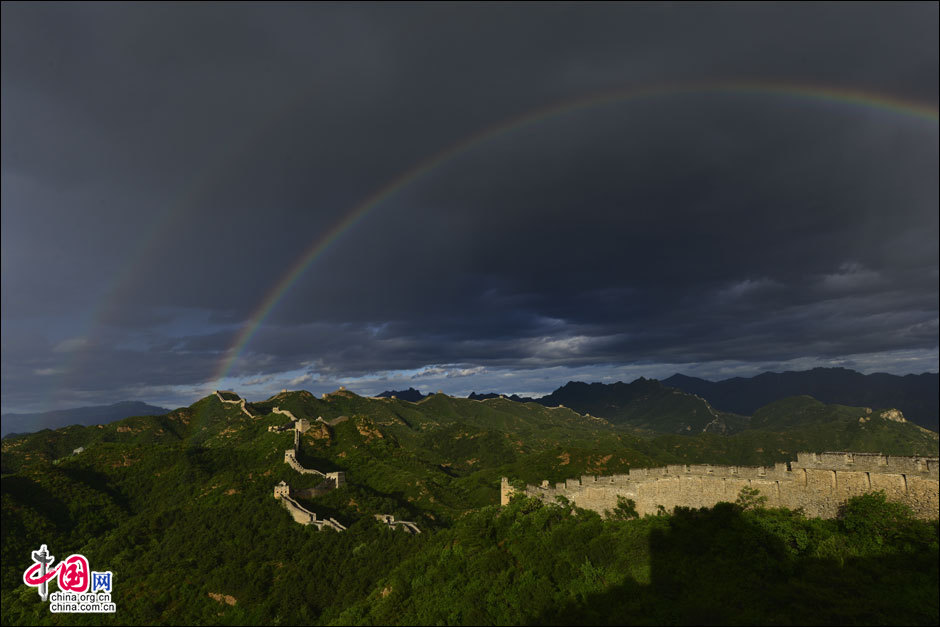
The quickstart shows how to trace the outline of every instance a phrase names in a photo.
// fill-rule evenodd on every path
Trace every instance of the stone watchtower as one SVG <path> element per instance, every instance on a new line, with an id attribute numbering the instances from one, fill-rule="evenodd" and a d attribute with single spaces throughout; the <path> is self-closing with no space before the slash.
<path id="1" fill-rule="evenodd" d="M 290 487 L 286 482 L 282 481 L 274 486 L 274 498 L 279 499 L 283 496 L 290 497 Z"/>

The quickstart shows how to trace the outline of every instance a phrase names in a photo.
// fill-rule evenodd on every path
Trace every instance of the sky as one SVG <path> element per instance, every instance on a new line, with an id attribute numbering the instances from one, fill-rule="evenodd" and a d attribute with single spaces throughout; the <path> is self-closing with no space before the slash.
<path id="1" fill-rule="evenodd" d="M 569 380 L 624 381 L 682 373 L 712 379 L 826 365 L 902 374 L 938 371 L 938 4 L 897 2 L 886 4 L 709 3 L 257 4 L 2 4 L 2 411 L 34 411 L 137 399 L 170 407 L 189 404 L 214 389 L 233 389 L 253 401 L 285 388 L 323 393 L 343 385 L 366 395 L 411 386 L 427 391 L 545 394 Z"/>

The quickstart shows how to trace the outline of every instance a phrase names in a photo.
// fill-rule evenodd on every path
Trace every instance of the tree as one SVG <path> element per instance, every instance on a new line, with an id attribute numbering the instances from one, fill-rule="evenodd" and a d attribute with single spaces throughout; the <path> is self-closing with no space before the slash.
<path id="1" fill-rule="evenodd" d="M 625 497 L 621 495 L 617 495 L 617 505 L 612 512 L 608 510 L 604 512 L 608 518 L 616 520 L 626 520 L 640 518 L 636 509 L 636 504 L 634 500 Z"/>
<path id="2" fill-rule="evenodd" d="M 744 510 L 763 508 L 767 501 L 767 497 L 761 495 L 759 490 L 749 486 L 744 486 L 740 492 L 734 504 Z"/>

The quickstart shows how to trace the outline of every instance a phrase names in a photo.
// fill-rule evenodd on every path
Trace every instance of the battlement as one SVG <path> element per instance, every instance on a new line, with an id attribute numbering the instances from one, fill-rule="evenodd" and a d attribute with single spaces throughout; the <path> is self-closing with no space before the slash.
<path id="1" fill-rule="evenodd" d="M 798 453 L 796 462 L 791 462 L 791 468 L 825 468 L 835 470 L 862 470 L 870 472 L 887 473 L 926 473 L 936 478 L 940 467 L 937 458 L 891 456 L 868 453 L 836 452 L 817 453 Z"/>
<path id="2" fill-rule="evenodd" d="M 776 464 L 772 467 L 717 466 L 705 464 L 670 465 L 664 467 L 632 469 L 629 473 L 607 476 L 582 475 L 551 486 L 547 480 L 538 486 L 527 486 L 524 493 L 554 503 L 556 496 L 563 496 L 579 506 L 603 513 L 616 507 L 618 495 L 635 500 L 639 514 L 654 513 L 661 506 L 670 509 L 678 506 L 709 507 L 720 501 L 734 501 L 743 486 L 755 488 L 768 498 L 769 507 L 803 508 L 809 516 L 834 517 L 840 505 L 849 498 L 871 491 L 884 490 L 890 499 L 910 505 L 917 515 L 924 518 L 937 518 L 940 507 L 937 458 L 903 457 L 844 452 L 798 453 L 796 461 Z M 506 505 L 515 491 L 504 477 L 501 488 L 501 503 Z"/>
<path id="3" fill-rule="evenodd" d="M 285 482 L 281 480 L 274 488 L 274 498 L 279 499 L 285 496 L 290 497 L 290 489 L 289 485 Z"/>

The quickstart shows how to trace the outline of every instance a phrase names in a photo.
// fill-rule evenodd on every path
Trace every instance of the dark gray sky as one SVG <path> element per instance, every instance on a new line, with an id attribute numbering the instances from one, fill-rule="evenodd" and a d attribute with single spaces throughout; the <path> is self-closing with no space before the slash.
<path id="1" fill-rule="evenodd" d="M 216 385 L 235 388 L 253 400 L 283 387 L 325 391 L 344 385 L 366 393 L 410 385 L 427 390 L 544 393 L 571 379 L 608 381 L 681 372 L 711 378 L 828 364 L 897 374 L 938 370 L 938 4 L 384 4 L 2 4 L 2 409 L 24 411 L 135 399 L 171 405 L 187 404 Z M 366 198 L 438 152 L 525 113 L 611 91 L 721 82 L 802 85 L 912 103 L 933 114 L 917 116 L 898 108 L 776 93 L 691 91 L 584 106 L 501 133 L 453 156 L 388 197 L 332 243 L 273 308 L 221 382 L 213 381 L 241 329 L 298 257 Z"/>

